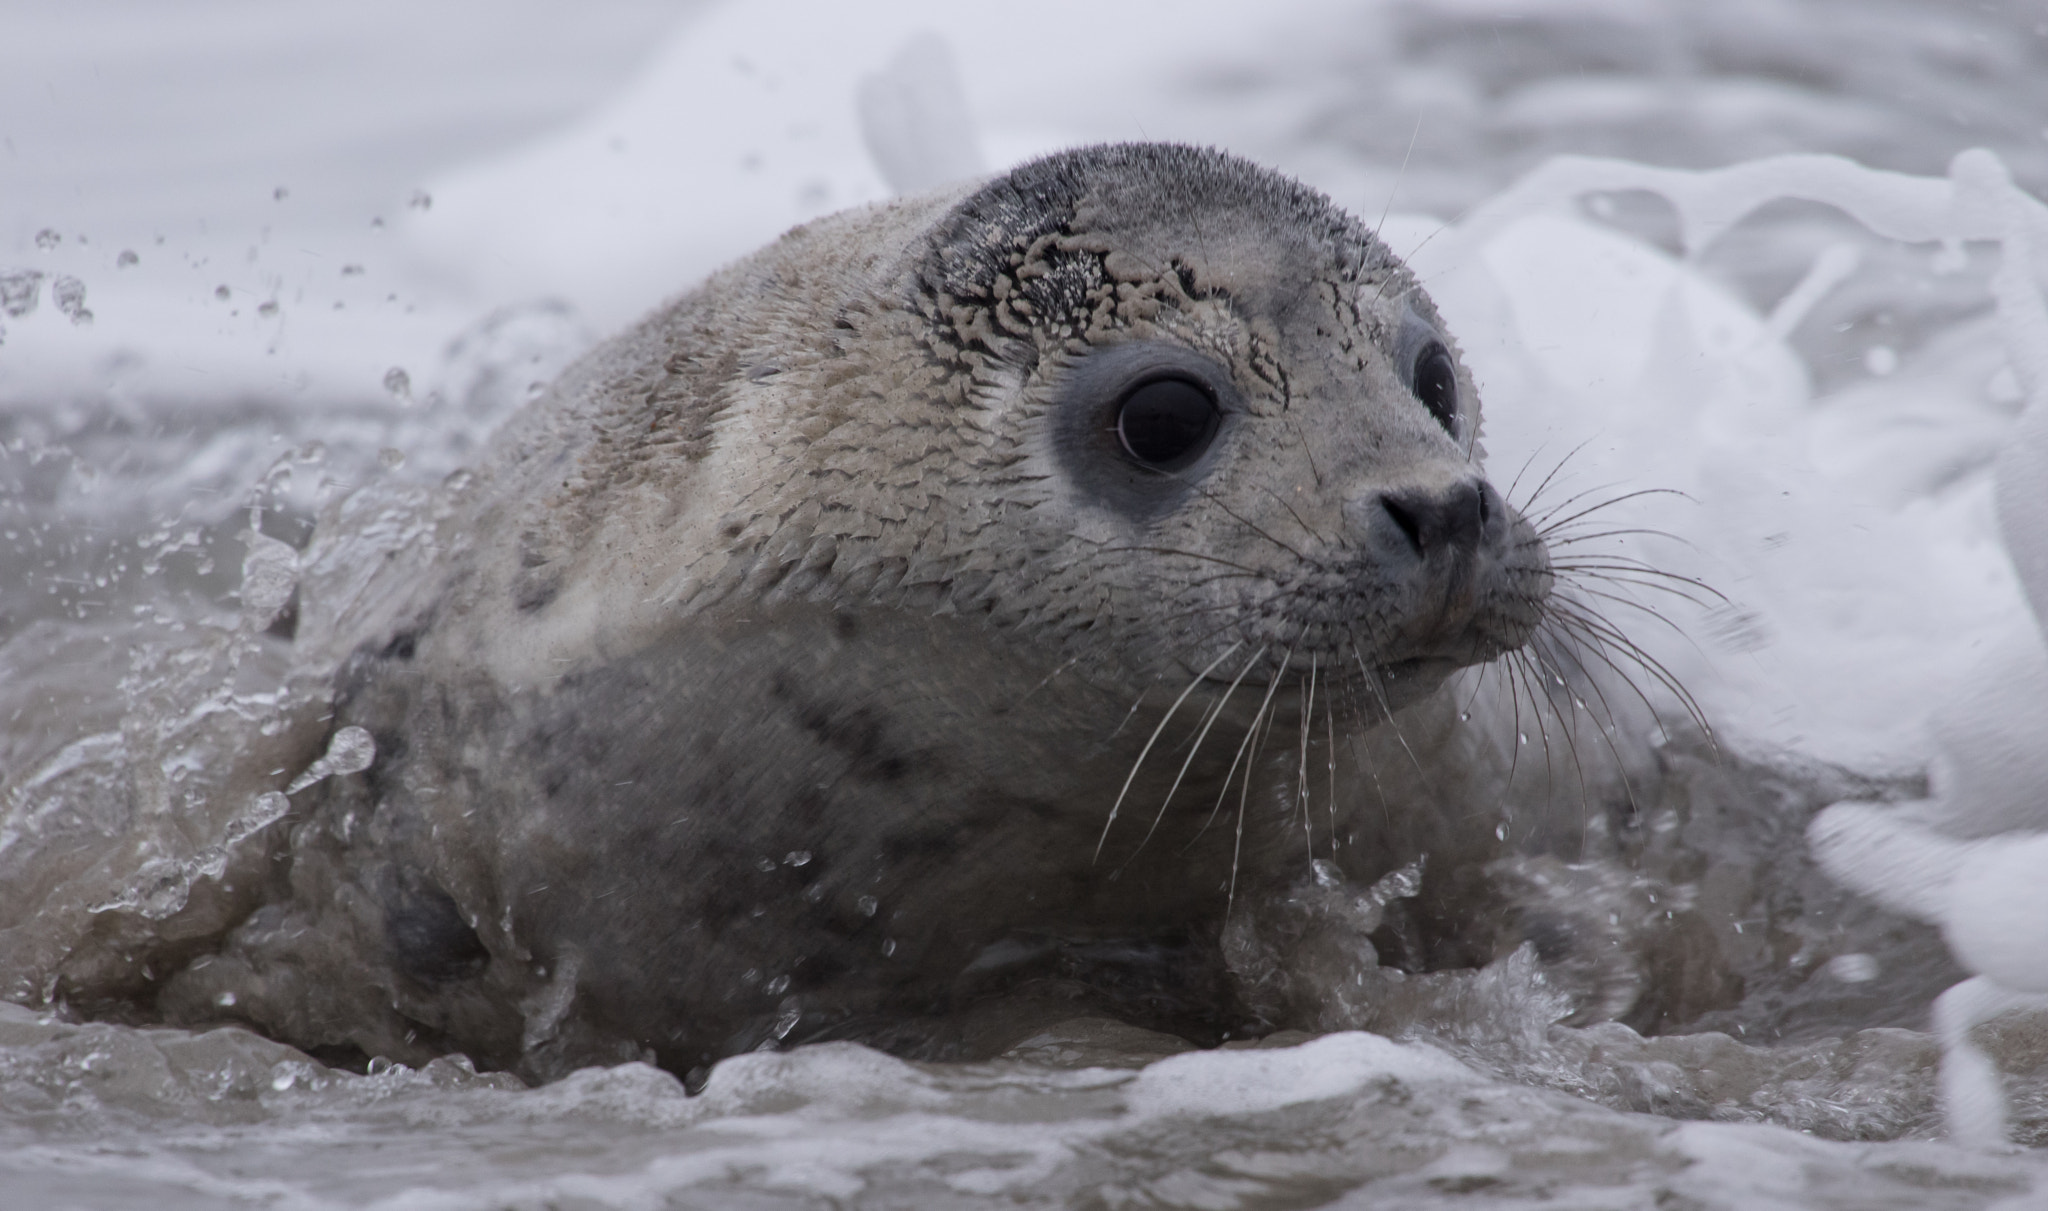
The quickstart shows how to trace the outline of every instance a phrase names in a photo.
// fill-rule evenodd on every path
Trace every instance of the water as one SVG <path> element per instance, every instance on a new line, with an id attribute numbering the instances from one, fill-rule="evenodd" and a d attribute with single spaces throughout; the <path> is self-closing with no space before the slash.
<path id="1" fill-rule="evenodd" d="M 648 20 L 619 8 L 551 56 L 500 31 L 488 57 L 448 64 L 445 142 L 428 139 L 399 100 L 366 111 L 395 150 L 365 156 L 354 125 L 322 135 L 331 157 L 280 158 L 291 124 L 244 107 L 260 150 L 210 192 L 171 154 L 188 126 L 94 134 L 94 107 L 166 86 L 195 55 L 253 73 L 227 38 L 102 43 L 52 9 L 35 20 L 67 116 L 21 133 L 4 232 L 0 402 L 0 978 L 0 1189 L 21 1205 L 588 1206 L 910 1205 L 1427 1206 L 1479 1198 L 1573 1206 L 1989 1206 L 2041 1198 L 2038 1159 L 1944 1144 L 1927 1004 L 1965 973 L 1913 903 L 1863 899 L 1826 875 L 1803 844 L 1808 819 L 1834 801 L 1867 801 L 1949 836 L 2041 825 L 2021 809 L 1975 827 L 1935 808 L 1971 801 L 1968 702 L 2040 645 L 2001 535 L 1991 474 L 2026 399 L 1990 242 L 1886 237 L 1921 185 L 1859 175 L 1835 194 L 1788 167 L 1765 171 L 1762 209 L 1726 232 L 1707 213 L 1729 178 L 1665 177 L 1632 165 L 1564 169 L 1576 201 L 1555 207 L 1515 182 L 1558 152 L 1698 169 L 1785 151 L 1841 151 L 1872 167 L 1940 178 L 1963 147 L 1988 145 L 2034 195 L 2048 190 L 2048 34 L 2029 4 L 1338 4 L 1301 2 L 1265 15 L 1163 20 L 1142 6 L 1099 15 L 1026 94 L 1001 72 L 1007 19 L 905 5 L 861 17 L 722 8 L 695 16 L 614 101 L 597 104 Z M 302 767 L 324 600 L 363 593 L 487 432 L 592 338 L 790 221 L 887 192 L 858 135 L 856 85 L 898 55 L 923 82 L 933 60 L 910 35 L 929 26 L 950 46 L 988 165 L 1077 138 L 1155 136 L 1211 140 L 1304 175 L 1410 248 L 1485 386 L 1494 474 L 1578 447 L 1574 482 L 1682 488 L 1629 516 L 1679 535 L 1626 549 L 1725 593 L 1628 626 L 1696 697 L 1717 747 L 1660 697 L 1670 737 L 1635 716 L 1618 753 L 1643 801 L 1621 816 L 1521 786 L 1486 823 L 1526 855 L 1507 875 L 1579 935 L 1613 929 L 1614 960 L 1540 973 L 1526 949 L 1474 971 L 1411 976 L 1375 964 L 1362 942 L 1314 970 L 1318 1030 L 1210 1051 L 1106 1021 L 1013 1019 L 1007 1054 L 986 1063 L 913 1063 L 842 1043 L 727 1060 L 698 1095 L 642 1064 L 586 1071 L 533 1091 L 455 1060 L 350 1073 L 243 1032 L 154 1029 L 112 1002 L 45 1004 L 51 991 L 146 981 L 123 956 L 231 918 L 238 867 Z M 343 86 L 351 59 L 433 42 L 375 17 L 339 42 L 326 18 L 281 18 L 252 41 Z M 1978 1033 L 2004 1071 L 2018 1140 L 2048 1135 L 2048 1020 L 2019 1014 Z M 524 54 L 553 62 L 553 108 L 464 113 L 510 94 L 493 69 Z M 341 736 L 323 773 L 343 777 L 368 756 Z M 722 97 L 747 103 L 716 124 L 674 120 Z M 653 197 L 660 212 L 604 214 L 602 199 Z M 85 164 L 130 185 L 87 190 Z M 1338 918 L 1306 899 L 1303 930 Z M 127 82 L 89 69 L 116 51 Z"/>

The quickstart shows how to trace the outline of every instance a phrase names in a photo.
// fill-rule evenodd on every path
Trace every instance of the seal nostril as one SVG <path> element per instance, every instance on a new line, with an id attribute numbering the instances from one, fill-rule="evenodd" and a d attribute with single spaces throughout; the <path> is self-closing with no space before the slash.
<path id="1" fill-rule="evenodd" d="M 1475 551 L 1481 542 L 1490 513 L 1487 487 L 1480 481 L 1461 481 L 1441 491 L 1405 490 L 1380 494 L 1380 504 L 1417 553 L 1427 558 L 1442 558 L 1447 551 Z"/>
<path id="2" fill-rule="evenodd" d="M 1426 553 L 1419 520 L 1408 506 L 1391 494 L 1382 494 L 1380 498 L 1381 506 L 1407 540 L 1417 555 Z"/>

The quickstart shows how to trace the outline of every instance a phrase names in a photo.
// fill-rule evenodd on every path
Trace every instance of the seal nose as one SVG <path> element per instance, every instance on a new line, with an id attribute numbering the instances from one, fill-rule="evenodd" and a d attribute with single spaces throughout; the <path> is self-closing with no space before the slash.
<path id="1" fill-rule="evenodd" d="M 1477 552 L 1498 509 L 1489 484 L 1482 480 L 1463 480 L 1439 490 L 1409 488 L 1380 493 L 1377 501 L 1382 512 L 1403 537 L 1414 554 L 1424 560 L 1461 559 Z"/>

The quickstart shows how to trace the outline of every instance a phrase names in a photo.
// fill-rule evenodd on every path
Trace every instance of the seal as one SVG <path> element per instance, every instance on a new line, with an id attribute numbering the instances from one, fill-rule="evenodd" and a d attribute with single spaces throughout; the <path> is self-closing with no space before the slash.
<path id="1" fill-rule="evenodd" d="M 1540 623 L 1552 576 L 1542 541 L 1481 473 L 1478 396 L 1431 301 L 1375 235 L 1320 194 L 1236 157 L 1174 145 L 1119 145 L 1064 152 L 949 192 L 846 212 L 796 229 L 590 354 L 510 424 L 442 508 L 431 574 L 359 644 L 338 678 L 333 728 L 367 729 L 375 761 L 300 796 L 254 908 L 219 944 L 170 979 L 160 1001 L 173 1021 L 234 1017 L 317 1053 L 421 1059 L 450 1051 L 541 1079 L 587 1063 L 646 1057 L 680 1073 L 761 1045 L 850 1036 L 914 1051 L 915 1022 L 995 991 L 1028 987 L 1195 1038 L 1220 1038 L 1237 1014 L 1218 942 L 1228 915 L 1336 852 L 1356 796 L 1343 742 L 1467 667 L 1518 648 Z"/>

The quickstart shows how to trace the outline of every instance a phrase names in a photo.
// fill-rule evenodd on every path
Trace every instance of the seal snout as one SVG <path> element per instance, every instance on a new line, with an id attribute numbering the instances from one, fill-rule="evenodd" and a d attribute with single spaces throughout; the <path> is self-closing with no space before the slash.
<path id="1" fill-rule="evenodd" d="M 1466 560 L 1479 549 L 1491 519 L 1500 512 L 1491 486 L 1482 480 L 1462 480 L 1439 492 L 1412 488 L 1378 493 L 1377 504 L 1417 557 L 1424 560 Z"/>
<path id="2" fill-rule="evenodd" d="M 1502 597 L 1510 579 L 1521 589 L 1518 564 L 1541 558 L 1532 551 L 1520 551 L 1514 539 L 1517 517 L 1485 479 L 1471 476 L 1375 489 L 1348 502 L 1343 510 L 1348 525 L 1375 568 L 1374 575 L 1393 592 L 1396 647 L 1412 654 L 1452 659 L 1462 664 L 1484 659 L 1520 644 L 1529 627 L 1500 615 L 1512 603 Z"/>
<path id="3" fill-rule="evenodd" d="M 1407 486 L 1375 492 L 1347 503 L 1344 510 L 1347 522 L 1364 541 L 1365 546 L 1386 568 L 1431 578 L 1468 570 L 1484 548 L 1500 541 L 1504 533 L 1508 513 L 1490 483 L 1475 477 L 1435 486 Z"/>

